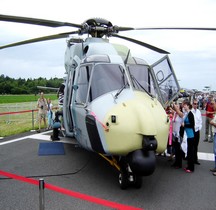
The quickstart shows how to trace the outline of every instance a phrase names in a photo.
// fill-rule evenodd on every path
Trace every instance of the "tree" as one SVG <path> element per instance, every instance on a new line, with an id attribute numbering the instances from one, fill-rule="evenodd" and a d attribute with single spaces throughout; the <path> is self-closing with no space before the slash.
<path id="1" fill-rule="evenodd" d="M 37 86 L 41 86 L 58 88 L 61 84 L 63 81 L 63 79 L 61 78 L 52 78 L 48 80 L 45 78 L 39 77 L 41 78 L 33 79 L 21 79 L 23 78 L 15 79 L 11 78 L 2 74 L 0 77 L 0 94 L 34 94 L 38 92 Z M 51 92 L 48 90 L 46 90 L 46 92 Z"/>

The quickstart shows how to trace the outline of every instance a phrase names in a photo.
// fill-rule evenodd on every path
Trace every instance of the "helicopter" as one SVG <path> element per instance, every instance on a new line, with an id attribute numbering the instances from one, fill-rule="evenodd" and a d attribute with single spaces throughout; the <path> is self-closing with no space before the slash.
<path id="1" fill-rule="evenodd" d="M 141 41 L 125 36 L 119 35 L 122 31 L 139 30 L 147 30 L 153 28 L 143 28 L 121 27 L 114 25 L 108 20 L 100 18 L 92 18 L 87 20 L 80 24 L 24 17 L 4 15 L 0 15 L 0 21 L 5 21 L 51 27 L 60 27 L 69 26 L 74 28 L 78 28 L 78 30 L 51 35 L 0 46 L 1 49 L 39 42 L 63 38 L 67 38 L 67 44 L 65 54 L 65 63 L 66 77 L 64 93 L 63 112 L 63 120 L 66 136 L 76 139 L 79 145 L 86 150 L 97 153 L 118 170 L 119 174 L 118 181 L 121 189 L 126 189 L 130 184 L 139 189 L 142 185 L 142 177 L 151 175 L 155 171 L 156 165 L 156 153 L 162 153 L 166 150 L 169 130 L 170 120 L 164 109 L 177 97 L 180 92 L 180 87 L 170 60 L 168 56 L 169 52 Z M 114 44 L 109 41 L 111 37 L 122 39 L 131 42 L 159 53 L 166 55 L 150 66 L 144 59 L 132 56 L 130 49 L 126 46 L 121 44 Z M 157 29 L 174 29 L 172 28 L 154 28 Z M 176 29 L 186 29 L 184 28 L 173 28 Z M 194 28 L 196 31 L 200 28 Z M 88 36 L 83 38 L 84 35 Z"/>

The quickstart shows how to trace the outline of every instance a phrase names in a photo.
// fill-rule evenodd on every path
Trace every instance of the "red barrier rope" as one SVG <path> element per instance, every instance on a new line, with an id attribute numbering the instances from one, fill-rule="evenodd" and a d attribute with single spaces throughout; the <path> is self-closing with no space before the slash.
<path id="1" fill-rule="evenodd" d="M 26 110 L 22 111 L 10 112 L 6 112 L 0 113 L 0 115 L 16 114 L 25 113 L 27 112 L 38 111 L 37 109 L 36 109 L 34 110 Z"/>
<path id="2" fill-rule="evenodd" d="M 143 210 L 143 209 L 125 205 L 98 198 L 93 196 L 91 196 L 77 192 L 73 191 L 63 188 L 49 184 L 45 183 L 45 188 L 63 194 L 90 202 L 100 205 L 108 207 L 115 209 L 122 210 Z M 39 181 L 37 180 L 32 179 L 28 178 L 13 174 L 3 171 L 0 170 L 0 175 L 4 176 L 17 180 L 31 184 L 40 186 L 39 185 Z"/>
<path id="3" fill-rule="evenodd" d="M 0 170 L 0 175 L 4 175 L 3 176 L 11 178 L 17 180 L 31 184 L 35 185 L 39 185 L 39 181 L 33 179 L 25 178 L 25 177 L 10 173 L 3 171 Z"/>

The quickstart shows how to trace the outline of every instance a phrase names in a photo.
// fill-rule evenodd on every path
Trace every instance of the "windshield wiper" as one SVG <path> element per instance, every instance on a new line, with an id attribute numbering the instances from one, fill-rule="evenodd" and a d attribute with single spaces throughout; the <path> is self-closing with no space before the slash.
<path id="1" fill-rule="evenodd" d="M 135 84 L 136 83 L 139 87 L 140 85 L 141 89 L 145 91 L 150 97 L 154 98 L 154 96 L 143 87 L 135 77 L 131 74 L 131 77 Z"/>
<path id="2" fill-rule="evenodd" d="M 114 97 L 116 100 L 121 93 L 126 87 L 126 85 L 123 85 L 118 91 L 115 95 Z"/>
<path id="3" fill-rule="evenodd" d="M 126 87 L 130 85 L 127 83 L 126 84 L 125 77 L 125 70 L 121 67 L 123 66 L 119 66 L 119 69 L 122 74 L 122 79 L 123 85 L 118 91 L 115 95 L 114 98 L 117 99 L 117 98 Z"/>

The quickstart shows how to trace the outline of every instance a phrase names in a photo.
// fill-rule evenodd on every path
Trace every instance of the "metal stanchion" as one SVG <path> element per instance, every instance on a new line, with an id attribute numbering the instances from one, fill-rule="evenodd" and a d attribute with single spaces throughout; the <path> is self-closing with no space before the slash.
<path id="1" fill-rule="evenodd" d="M 32 110 L 32 128 L 34 131 L 34 110 Z"/>
<path id="2" fill-rule="evenodd" d="M 44 210 L 45 208 L 44 192 L 44 185 L 45 187 L 44 179 L 40 178 L 42 179 L 39 179 L 39 210 Z"/>
<path id="3" fill-rule="evenodd" d="M 34 110 L 32 110 L 32 128 L 31 132 L 35 131 L 34 124 Z"/>

